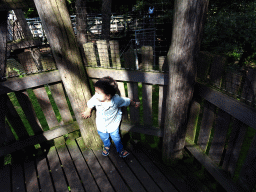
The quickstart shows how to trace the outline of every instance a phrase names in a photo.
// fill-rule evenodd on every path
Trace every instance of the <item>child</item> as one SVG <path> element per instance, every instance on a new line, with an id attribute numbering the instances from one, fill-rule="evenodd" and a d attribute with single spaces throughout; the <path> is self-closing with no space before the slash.
<path id="1" fill-rule="evenodd" d="M 103 77 L 96 82 L 94 86 L 95 86 L 95 95 L 89 100 L 87 104 L 88 108 L 86 110 L 82 115 L 83 118 L 87 118 L 91 117 L 92 108 L 96 107 L 96 122 L 98 133 L 104 144 L 102 155 L 106 157 L 109 153 L 110 145 L 110 140 L 109 135 L 115 144 L 117 152 L 118 152 L 120 157 L 125 157 L 130 154 L 125 150 L 124 151 L 119 132 L 119 127 L 122 117 L 121 107 L 126 106 L 132 105 L 137 108 L 139 106 L 139 102 L 135 102 L 128 98 L 122 97 L 116 94 L 118 87 L 115 80 L 110 77 Z"/>

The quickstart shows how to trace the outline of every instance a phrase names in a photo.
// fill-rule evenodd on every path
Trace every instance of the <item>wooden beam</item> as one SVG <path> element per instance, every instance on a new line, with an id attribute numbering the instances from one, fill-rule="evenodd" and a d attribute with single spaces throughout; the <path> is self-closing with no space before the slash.
<path id="1" fill-rule="evenodd" d="M 167 73 L 151 72 L 146 72 L 131 70 L 132 71 L 124 70 L 109 69 L 95 68 L 87 67 L 86 69 L 89 77 L 92 78 L 101 78 L 105 76 L 110 76 L 116 80 L 118 81 L 137 82 L 145 83 L 150 84 L 167 85 L 168 83 L 168 75 Z"/>
<path id="2" fill-rule="evenodd" d="M 79 130 L 79 128 L 77 122 L 74 122 L 74 123 L 66 125 L 59 126 L 51 130 L 46 131 L 41 134 L 32 136 L 24 140 L 20 140 L 10 145 L 0 148 L 0 157 L 11 153 L 17 151 L 26 147 L 47 141 L 54 139 L 69 133 Z"/>
<path id="3" fill-rule="evenodd" d="M 10 92 L 19 91 L 23 90 L 40 86 L 47 84 L 58 82 L 62 81 L 61 80 L 59 73 L 59 71 L 55 70 L 57 71 L 48 72 L 32 75 L 27 76 L 22 78 L 13 78 L 6 80 L 8 81 L 2 82 L 0 84 L 0 94 L 5 94 Z"/>
<path id="4" fill-rule="evenodd" d="M 188 140 L 186 140 L 186 149 L 199 161 L 207 170 L 216 180 L 216 181 L 220 183 L 223 188 L 227 191 L 237 192 L 244 191 L 241 187 L 236 185 L 232 180 L 225 175 L 221 169 L 217 167 L 211 159 L 201 151 L 200 147 L 196 145 L 192 142 Z"/>
<path id="5" fill-rule="evenodd" d="M 222 93 L 217 91 L 213 90 L 205 85 L 198 83 L 197 83 L 195 87 L 195 93 L 199 94 L 200 96 L 224 111 L 242 122 L 255 129 L 256 129 L 256 109 L 238 101 L 230 97 L 229 97 Z"/>

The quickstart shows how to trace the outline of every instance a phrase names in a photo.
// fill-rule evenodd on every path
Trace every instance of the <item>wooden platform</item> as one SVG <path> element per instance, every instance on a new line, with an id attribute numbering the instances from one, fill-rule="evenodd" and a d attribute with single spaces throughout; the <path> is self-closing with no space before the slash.
<path id="1" fill-rule="evenodd" d="M 12 165 L 7 165 L 1 168 L 0 173 L 0 190 L 6 192 L 35 192 L 44 191 L 49 192 L 54 191 L 58 191 L 62 192 L 67 191 L 123 191 L 150 191 L 154 192 L 161 191 L 173 191 L 171 192 L 182 191 L 186 192 L 193 191 L 216 191 L 220 188 L 210 186 L 207 179 L 201 181 L 192 174 L 195 168 L 184 163 L 180 162 L 173 166 L 168 168 L 159 160 L 159 155 L 150 152 L 140 147 L 133 145 L 126 146 L 131 153 L 127 158 L 120 158 L 116 152 L 114 146 L 112 146 L 109 157 L 105 157 L 101 155 L 101 151 L 86 149 L 81 138 L 74 140 L 69 140 L 63 145 L 56 147 L 52 147 L 45 153 L 34 155 L 32 157 L 23 159 L 18 157 L 13 161 Z"/>

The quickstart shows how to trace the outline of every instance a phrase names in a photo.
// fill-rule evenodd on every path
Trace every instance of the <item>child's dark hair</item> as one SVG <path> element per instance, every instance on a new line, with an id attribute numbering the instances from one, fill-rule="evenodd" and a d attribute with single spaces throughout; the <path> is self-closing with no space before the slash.
<path id="1" fill-rule="evenodd" d="M 100 79 L 96 82 L 94 86 L 100 89 L 107 95 L 111 95 L 112 98 L 117 92 L 118 88 L 116 81 L 112 78 L 108 76 L 107 76 L 105 77 L 104 77 Z"/>

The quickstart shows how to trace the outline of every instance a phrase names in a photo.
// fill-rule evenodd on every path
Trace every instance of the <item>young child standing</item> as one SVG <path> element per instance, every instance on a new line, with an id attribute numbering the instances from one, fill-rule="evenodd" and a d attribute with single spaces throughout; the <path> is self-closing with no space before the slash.
<path id="1" fill-rule="evenodd" d="M 110 140 L 110 136 L 113 141 L 116 147 L 117 152 L 118 152 L 120 157 L 125 157 L 130 154 L 125 150 L 123 148 L 119 131 L 119 128 L 122 117 L 121 107 L 132 105 L 139 108 L 139 102 L 135 102 L 128 98 L 124 97 L 120 97 L 117 93 L 118 87 L 116 82 L 113 78 L 109 77 L 103 77 L 96 82 L 94 86 L 95 86 L 95 94 L 87 103 L 88 108 L 86 110 L 82 115 L 83 118 L 91 118 L 92 109 L 96 106 L 96 124 L 98 133 L 104 144 L 102 155 L 106 156 L 109 154 L 110 144 L 111 146 Z"/>

